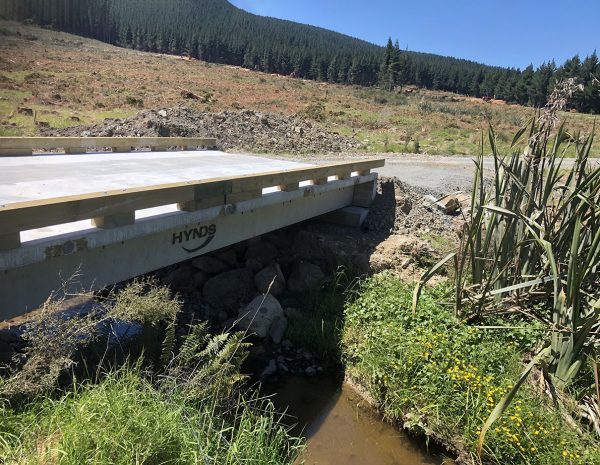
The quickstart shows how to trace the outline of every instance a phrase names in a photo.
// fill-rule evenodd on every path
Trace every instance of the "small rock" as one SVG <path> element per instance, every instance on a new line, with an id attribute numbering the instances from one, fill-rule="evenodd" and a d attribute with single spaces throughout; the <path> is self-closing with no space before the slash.
<path id="1" fill-rule="evenodd" d="M 258 291 L 264 294 L 268 292 L 275 296 L 280 295 L 285 289 L 285 278 L 279 265 L 275 263 L 261 270 L 254 278 L 255 285 Z"/>
<path id="2" fill-rule="evenodd" d="M 218 255 L 218 258 L 231 267 L 235 267 L 236 266 L 238 261 L 236 251 L 232 249 L 230 249 L 223 252 Z"/>
<path id="3" fill-rule="evenodd" d="M 192 266 L 197 269 L 206 273 L 213 274 L 217 274 L 222 273 L 229 270 L 229 266 L 220 259 L 216 257 L 208 256 L 201 256 L 192 260 Z"/>
<path id="4" fill-rule="evenodd" d="M 461 205 L 456 195 L 452 194 L 447 195 L 442 197 L 435 202 L 435 206 L 439 209 L 446 214 L 455 214 L 459 210 Z"/>
<path id="5" fill-rule="evenodd" d="M 176 288 L 185 288 L 189 286 L 192 281 L 192 270 L 187 266 L 180 266 L 168 273 L 162 280 L 165 285 Z"/>
<path id="6" fill-rule="evenodd" d="M 262 268 L 267 265 L 276 258 L 278 252 L 276 247 L 272 244 L 267 242 L 255 245 L 248 248 L 245 254 L 245 258 L 248 260 L 255 260 L 260 263 Z"/>
<path id="7" fill-rule="evenodd" d="M 278 365 L 279 370 L 280 370 L 285 373 L 289 372 L 289 367 L 283 362 L 279 362 Z"/>
<path id="8" fill-rule="evenodd" d="M 271 339 L 275 344 L 279 344 L 282 340 L 288 325 L 287 319 L 283 315 L 281 316 L 275 317 L 270 327 L 269 332 Z"/>
<path id="9" fill-rule="evenodd" d="M 260 338 L 265 338 L 270 332 L 271 327 L 276 319 L 285 319 L 281 305 L 275 297 L 269 294 L 265 296 L 258 296 L 245 307 L 240 310 L 238 316 L 238 326 L 243 330 L 247 330 Z M 277 323 L 283 325 L 284 323 Z M 285 323 L 287 326 L 287 321 Z"/>
<path id="10" fill-rule="evenodd" d="M 195 273 L 193 277 L 193 283 L 194 287 L 201 289 L 208 280 L 210 277 L 210 275 L 202 271 L 198 271 L 200 272 Z"/>
<path id="11" fill-rule="evenodd" d="M 277 371 L 277 364 L 275 360 L 271 359 L 268 364 L 263 370 L 261 374 L 261 378 L 262 376 L 263 378 L 273 376 Z"/>
<path id="12" fill-rule="evenodd" d="M 167 117 L 167 112 L 164 110 L 159 110 L 158 113 L 159 116 L 163 117 Z"/>
<path id="13" fill-rule="evenodd" d="M 238 308 L 241 303 L 255 294 L 253 274 L 250 270 L 244 269 L 236 269 L 215 276 L 208 280 L 203 288 L 203 297 L 208 304 L 218 309 L 231 310 Z"/>
<path id="14" fill-rule="evenodd" d="M 412 208 L 412 202 L 410 198 L 408 197 L 402 197 L 398 196 L 395 198 L 397 207 L 405 214 L 407 215 L 411 212 Z"/>
<path id="15" fill-rule="evenodd" d="M 263 267 L 262 263 L 259 261 L 255 259 L 247 259 L 244 267 L 254 273 L 258 273 Z"/>
<path id="16" fill-rule="evenodd" d="M 414 261 L 412 257 L 408 257 L 404 259 L 401 264 L 401 268 L 405 269 Z"/>
<path id="17" fill-rule="evenodd" d="M 320 288 L 324 280 L 325 276 L 320 267 L 309 262 L 301 261 L 296 262 L 296 263 L 288 280 L 288 286 L 289 290 L 295 293 L 301 294 L 313 292 Z"/>
<path id="18" fill-rule="evenodd" d="M 313 377 L 317 375 L 317 370 L 312 366 L 310 366 L 305 369 L 305 374 L 310 377 Z"/>

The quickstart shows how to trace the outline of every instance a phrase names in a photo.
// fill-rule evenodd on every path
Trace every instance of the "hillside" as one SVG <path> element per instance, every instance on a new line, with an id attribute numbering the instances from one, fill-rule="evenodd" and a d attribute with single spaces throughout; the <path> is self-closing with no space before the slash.
<path id="1" fill-rule="evenodd" d="M 331 31 L 298 23 L 254 15 L 235 7 L 225 0 L 2 0 L 0 4 L 0 15 L 10 19 L 25 20 L 124 47 L 147 51 L 189 56 L 210 62 L 242 66 L 249 69 L 327 82 L 368 86 L 377 85 L 392 90 L 395 86 L 414 85 L 429 89 L 450 91 L 476 97 L 491 96 L 511 102 L 536 106 L 544 104 L 556 81 L 566 77 L 576 77 L 587 88 L 574 96 L 571 106 L 581 112 L 600 112 L 600 95 L 592 80 L 600 74 L 600 64 L 595 53 L 582 60 L 577 55 L 559 67 L 552 62 L 542 64 L 537 70 L 531 66 L 523 70 L 492 67 L 466 60 L 402 50 L 390 40 L 386 48 Z M 390 31 L 391 36 L 400 31 Z"/>
<path id="2" fill-rule="evenodd" d="M 145 109 L 157 110 L 183 106 L 207 113 L 228 112 L 232 114 L 250 111 L 299 117 L 328 134 L 336 133 L 356 141 L 355 152 L 417 152 L 433 154 L 477 154 L 482 129 L 487 127 L 486 117 L 490 117 L 497 130 L 500 146 L 506 148 L 517 128 L 535 113 L 532 109 L 497 101 L 485 104 L 482 100 L 445 92 L 406 88 L 400 93 L 373 88 L 314 82 L 174 56 L 130 50 L 64 33 L 0 20 L 0 135 L 34 135 L 43 130 L 101 123 L 107 118 L 127 118 Z M 562 116 L 572 130 L 591 131 L 594 119 L 592 115 L 565 112 Z M 236 149 L 284 152 L 280 149 L 266 149 L 248 139 Z M 322 147 L 301 145 L 304 152 L 324 152 Z M 199 99 L 183 98 L 182 89 L 194 93 Z M 214 136 L 220 137 L 224 129 L 214 125 Z M 596 144 L 594 154 L 600 153 Z"/>

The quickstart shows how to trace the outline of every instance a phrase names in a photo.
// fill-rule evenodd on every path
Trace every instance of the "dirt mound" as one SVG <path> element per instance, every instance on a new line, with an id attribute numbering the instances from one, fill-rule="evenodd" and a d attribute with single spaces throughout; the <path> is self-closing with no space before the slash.
<path id="1" fill-rule="evenodd" d="M 252 111 L 208 113 L 193 109 L 180 107 L 168 109 L 143 111 L 132 117 L 125 119 L 106 119 L 103 124 L 91 126 L 77 126 L 60 129 L 45 130 L 43 136 L 63 136 L 154 137 L 216 137 L 219 148 L 225 150 L 238 150 L 260 152 L 294 153 L 351 151 L 360 147 L 360 143 L 353 139 L 325 131 L 312 122 L 303 118 L 270 113 L 260 113 Z"/>

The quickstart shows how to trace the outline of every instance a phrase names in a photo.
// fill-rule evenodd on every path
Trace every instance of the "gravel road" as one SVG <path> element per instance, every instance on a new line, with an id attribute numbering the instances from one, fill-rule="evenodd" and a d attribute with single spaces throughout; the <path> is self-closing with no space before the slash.
<path id="1" fill-rule="evenodd" d="M 395 177 L 422 192 L 438 196 L 457 191 L 469 191 L 472 186 L 475 165 L 472 157 L 462 156 L 442 156 L 395 154 L 349 154 L 310 155 L 292 155 L 288 156 L 262 155 L 261 156 L 287 159 L 292 158 L 296 161 L 303 161 L 309 163 L 318 164 L 374 158 L 386 158 L 386 165 L 375 170 L 382 176 Z M 493 159 L 489 157 L 484 157 L 484 167 L 490 175 Z M 572 166 L 574 159 L 567 158 L 563 162 L 563 167 Z M 600 158 L 596 158 L 591 161 L 596 167 L 600 166 Z"/>

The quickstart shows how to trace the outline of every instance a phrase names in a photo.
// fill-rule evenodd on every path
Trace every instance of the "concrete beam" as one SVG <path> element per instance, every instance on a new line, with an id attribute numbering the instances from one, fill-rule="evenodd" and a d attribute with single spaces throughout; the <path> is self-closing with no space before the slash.
<path id="1" fill-rule="evenodd" d="M 357 184 L 355 187 L 353 196 L 352 205 L 359 207 L 369 208 L 375 198 L 376 194 L 376 180 L 374 180 L 366 183 Z"/>
<path id="2" fill-rule="evenodd" d="M 94 218 L 92 220 L 92 225 L 98 228 L 102 228 L 107 229 L 120 227 L 135 224 L 135 211 L 130 211 L 132 212 L 128 212 Z"/>
<path id="3" fill-rule="evenodd" d="M 17 249 L 0 252 L 0 320 L 5 320 L 35 309 L 47 299 L 51 292 L 60 289 L 66 279 L 77 274 L 77 281 L 64 291 L 75 292 L 94 290 L 201 255 L 244 240 L 351 205 L 357 185 L 355 178 L 329 182 L 323 185 L 304 186 L 295 191 L 270 193 L 243 201 L 239 200 L 233 209 L 227 209 L 222 205 L 191 212 L 178 211 L 140 219 L 130 226 L 112 229 L 90 229 L 27 242 Z M 363 182 L 373 182 L 377 175 L 373 174 L 359 179 Z"/>
<path id="4" fill-rule="evenodd" d="M 326 214 L 319 217 L 318 219 L 328 222 L 356 228 L 362 226 L 369 212 L 368 208 L 365 208 L 353 206 L 349 206 Z"/>

